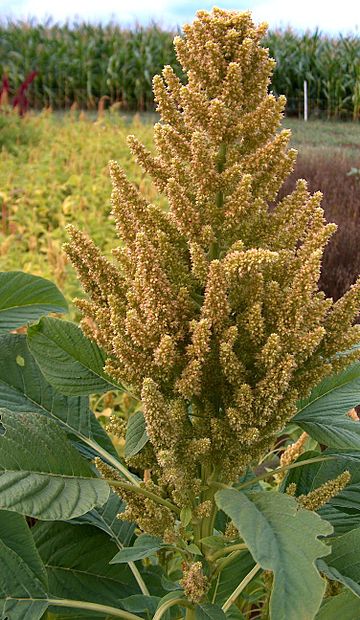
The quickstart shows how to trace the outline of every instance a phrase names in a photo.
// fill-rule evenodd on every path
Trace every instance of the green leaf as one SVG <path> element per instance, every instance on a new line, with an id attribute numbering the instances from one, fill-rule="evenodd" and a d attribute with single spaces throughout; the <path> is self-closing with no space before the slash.
<path id="1" fill-rule="evenodd" d="M 181 509 L 180 516 L 180 520 L 183 527 L 187 527 L 191 521 L 192 517 L 192 510 L 190 506 L 186 506 Z"/>
<path id="2" fill-rule="evenodd" d="M 106 482 L 95 476 L 90 466 L 71 445 L 62 429 L 52 420 L 36 413 L 12 413 L 2 409 L 1 418 L 3 433 L 0 437 L 0 508 L 45 520 L 64 520 L 84 514 L 94 507 L 105 503 L 109 494 L 109 488 Z"/>
<path id="3" fill-rule="evenodd" d="M 47 381 L 63 394 L 75 396 L 106 392 L 112 389 L 122 389 L 104 371 L 105 358 L 104 354 L 94 341 L 89 340 L 75 323 L 49 317 L 45 317 L 28 329 L 28 342 L 29 348 Z"/>
<path id="4" fill-rule="evenodd" d="M 112 559 L 110 563 L 112 564 L 125 563 L 132 561 L 136 561 L 150 556 L 160 549 L 163 544 L 160 538 L 150 536 L 146 535 L 142 535 L 136 539 L 133 547 L 125 547 L 116 554 Z"/>
<path id="5" fill-rule="evenodd" d="M 28 348 L 25 335 L 12 335 L 8 334 L 0 337 L 1 354 L 0 359 L 0 408 L 4 408 L 14 412 L 33 412 L 43 414 L 59 422 L 64 430 L 69 434 L 93 448 L 95 442 L 112 455 L 117 456 L 116 451 L 104 429 L 89 408 L 89 401 L 87 396 L 66 396 L 57 392 L 45 379 Z M 18 358 L 22 358 L 22 364 L 18 363 Z"/>
<path id="6" fill-rule="evenodd" d="M 47 579 L 45 568 L 37 551 L 31 534 L 24 517 L 0 510 L 0 615 L 1 619 L 21 620 L 26 619 L 37 620 L 42 617 L 47 607 L 46 597 Z"/>
<path id="7" fill-rule="evenodd" d="M 146 430 L 146 425 L 144 417 L 142 412 L 138 411 L 130 417 L 128 422 L 125 443 L 125 457 L 128 458 L 137 454 L 146 444 L 149 440 Z"/>
<path id="8" fill-rule="evenodd" d="M 336 596 L 327 598 L 324 602 L 316 616 L 316 620 L 357 620 L 360 616 L 360 599 L 347 589 Z"/>
<path id="9" fill-rule="evenodd" d="M 338 538 L 331 540 L 331 553 L 322 563 L 326 564 L 332 577 L 343 584 L 360 598 L 360 569 L 359 560 L 360 538 L 360 528 L 351 531 Z"/>
<path id="10" fill-rule="evenodd" d="M 317 538 L 332 533 L 332 527 L 315 513 L 300 508 L 294 498 L 275 492 L 257 492 L 245 494 L 233 489 L 225 489 L 217 492 L 216 497 L 217 504 L 234 522 L 255 560 L 265 570 L 274 571 L 274 583 L 270 601 L 270 617 L 274 620 L 312 620 L 320 605 L 325 589 L 325 582 L 320 576 L 315 566 L 315 560 L 329 553 L 329 548 Z"/>
<path id="11" fill-rule="evenodd" d="M 195 616 L 196 620 L 226 620 L 226 615 L 219 606 L 214 604 L 208 603 L 198 604 L 195 610 Z"/>
<path id="12" fill-rule="evenodd" d="M 342 372 L 321 382 L 312 392 L 308 398 L 300 402 L 298 412 L 292 420 L 319 442 L 333 448 L 360 450 L 360 424 L 347 416 L 349 410 L 360 403 L 360 362 L 352 365 Z"/>
<path id="13" fill-rule="evenodd" d="M 4 333 L 18 328 L 29 322 L 34 321 L 43 315 L 51 312 L 56 313 L 63 313 L 67 311 L 68 307 L 64 297 L 53 283 L 43 278 L 18 271 L 0 272 L 0 333 Z"/>
<path id="14" fill-rule="evenodd" d="M 50 591 L 53 597 L 87 601 L 118 607 L 122 606 L 121 600 L 126 599 L 131 595 L 139 593 L 139 588 L 132 574 L 127 566 L 111 566 L 109 562 L 116 551 L 116 547 L 109 537 L 98 529 L 87 525 L 79 526 L 63 523 L 38 523 L 33 530 L 34 539 L 43 562 L 47 570 Z M 54 606 L 51 611 L 58 610 Z M 82 617 L 78 611 L 77 616 Z"/>

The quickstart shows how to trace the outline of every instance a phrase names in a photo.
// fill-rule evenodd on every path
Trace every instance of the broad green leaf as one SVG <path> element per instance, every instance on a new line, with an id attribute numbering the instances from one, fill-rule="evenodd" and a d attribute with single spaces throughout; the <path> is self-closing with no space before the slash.
<path id="1" fill-rule="evenodd" d="M 0 508 L 44 520 L 65 520 L 84 514 L 96 506 L 104 504 L 109 496 L 109 488 L 106 482 L 95 476 L 90 466 L 71 445 L 64 432 L 56 422 L 40 414 L 32 413 L 12 413 L 6 410 L 1 411 L 1 423 L 3 434 L 0 435 Z"/>
<path id="2" fill-rule="evenodd" d="M 81 526 L 72 525 L 67 523 L 38 523 L 33 530 L 34 539 L 43 562 L 47 570 L 49 585 L 49 590 L 54 598 L 61 598 L 88 601 L 121 608 L 121 600 L 140 592 L 138 586 L 128 567 L 122 565 L 111 566 L 109 562 L 116 551 L 116 546 L 105 533 L 96 528 L 87 525 Z M 78 610 L 77 615 L 82 617 Z M 50 610 L 55 611 L 56 607 Z"/>
<path id="3" fill-rule="evenodd" d="M 360 527 L 347 533 L 342 536 L 331 541 L 331 553 L 322 563 L 326 564 L 333 578 L 339 581 L 360 598 L 360 568 L 359 561 L 360 539 Z"/>
<path id="4" fill-rule="evenodd" d="M 291 483 L 296 483 L 296 495 L 307 494 L 328 481 L 337 477 L 345 470 L 349 471 L 351 475 L 350 483 L 324 506 L 317 511 L 322 518 L 330 522 L 333 526 L 336 534 L 345 532 L 360 526 L 360 451 L 349 452 L 342 450 L 334 450 L 328 449 L 321 454 L 325 456 L 335 456 L 335 460 L 312 463 L 289 471 L 285 483 L 285 488 Z M 309 453 L 305 453 L 298 460 L 299 462 L 309 457 Z"/>
<path id="5" fill-rule="evenodd" d="M 195 620 L 226 620 L 226 615 L 219 606 L 214 604 L 208 603 L 204 603 L 202 604 L 198 604 L 195 609 Z"/>
<path id="6" fill-rule="evenodd" d="M 360 361 L 337 375 L 326 379 L 315 388 L 309 397 L 299 403 L 298 413 L 292 420 L 319 442 L 333 448 L 360 450 L 360 423 L 352 420 L 347 414 L 349 410 L 360 403 Z"/>
<path id="7" fill-rule="evenodd" d="M 349 513 L 345 512 L 338 508 L 335 508 L 329 503 L 317 511 L 320 516 L 324 519 L 331 523 L 334 529 L 334 534 L 339 535 L 348 532 L 355 528 L 360 527 L 360 513 L 357 511 L 353 514 L 350 510 Z"/>
<path id="8" fill-rule="evenodd" d="M 0 618 L 12 620 L 37 620 L 41 618 L 47 607 L 46 597 L 47 579 L 45 568 L 38 553 L 24 517 L 0 510 Z"/>
<path id="9" fill-rule="evenodd" d="M 130 417 L 128 422 L 125 443 L 125 457 L 128 458 L 137 454 L 145 446 L 149 439 L 146 430 L 146 426 L 144 417 L 142 412 L 138 411 Z"/>
<path id="10" fill-rule="evenodd" d="M 358 620 L 360 617 L 360 599 L 347 589 L 338 595 L 333 597 L 326 598 L 319 611 L 316 616 L 316 620 Z"/>
<path id="11" fill-rule="evenodd" d="M 49 317 L 44 317 L 28 329 L 28 342 L 29 348 L 47 381 L 63 394 L 75 396 L 105 392 L 112 389 L 121 389 L 104 371 L 105 358 L 104 354 L 94 341 L 89 340 L 75 323 Z"/>
<path id="12" fill-rule="evenodd" d="M 64 297 L 53 283 L 43 278 L 18 271 L 0 272 L 0 333 L 5 333 L 18 328 L 31 321 L 35 321 L 44 314 L 53 313 L 62 313 L 66 312 L 68 308 Z"/>
<path id="13" fill-rule="evenodd" d="M 116 554 L 111 560 L 111 564 L 126 563 L 136 561 L 150 556 L 160 549 L 163 544 L 160 538 L 147 535 L 141 535 L 135 541 L 134 546 L 130 547 L 125 547 Z"/>
<path id="14" fill-rule="evenodd" d="M 274 574 L 274 583 L 270 601 L 270 616 L 272 620 L 312 620 L 319 608 L 325 589 L 325 582 L 320 576 L 315 566 L 315 559 L 329 554 L 329 548 L 317 538 L 332 533 L 332 527 L 315 513 L 300 508 L 294 498 L 275 492 L 256 492 L 245 494 L 233 489 L 225 489 L 217 492 L 216 497 L 217 504 L 234 522 L 255 560 L 265 570 L 271 570 Z"/>
<path id="15" fill-rule="evenodd" d="M 88 396 L 66 396 L 57 392 L 45 379 L 28 348 L 25 335 L 11 335 L 7 334 L 0 337 L 1 354 L 0 359 L 0 408 L 4 408 L 14 412 L 30 412 L 41 413 L 58 421 L 67 433 L 93 448 L 94 441 L 112 455 L 117 456 L 116 451 L 104 429 L 90 410 Z"/>

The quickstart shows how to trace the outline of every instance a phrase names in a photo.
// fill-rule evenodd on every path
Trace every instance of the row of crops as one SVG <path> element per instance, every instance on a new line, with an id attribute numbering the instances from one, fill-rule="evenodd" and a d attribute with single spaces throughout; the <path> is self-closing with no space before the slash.
<path id="1" fill-rule="evenodd" d="M 164 64 L 172 64 L 180 74 L 172 46 L 172 40 L 175 32 L 164 31 L 155 24 L 147 27 L 136 26 L 129 30 L 113 23 L 105 26 L 81 23 L 71 27 L 67 25 L 9 22 L 0 24 L 0 73 L 9 75 L 11 89 L 15 91 L 31 71 L 36 70 L 38 74 L 29 94 L 30 103 L 34 107 L 66 108 L 75 103 L 82 108 L 95 108 L 101 99 L 104 105 L 120 102 L 124 109 L 150 110 L 153 104 L 151 85 L 152 76 L 160 71 Z M 284 93 L 288 100 L 288 113 L 301 115 L 303 108 L 303 83 L 307 80 L 311 114 L 338 118 L 349 117 L 356 119 L 360 117 L 360 39 L 358 35 L 341 36 L 334 38 L 321 35 L 318 31 L 301 35 L 289 30 L 270 32 L 264 42 L 278 62 L 272 85 L 275 93 Z"/>

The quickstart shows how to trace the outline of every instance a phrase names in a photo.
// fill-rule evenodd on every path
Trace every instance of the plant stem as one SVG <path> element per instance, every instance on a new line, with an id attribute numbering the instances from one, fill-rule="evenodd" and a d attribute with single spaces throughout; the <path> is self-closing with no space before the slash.
<path id="1" fill-rule="evenodd" d="M 142 620 L 141 617 L 126 611 L 109 606 L 91 602 L 87 601 L 74 600 L 68 599 L 47 599 L 48 604 L 51 605 L 70 608 L 87 610 L 95 612 L 117 617 L 126 620 Z"/>
<path id="2" fill-rule="evenodd" d="M 260 564 L 256 564 L 253 568 L 245 577 L 229 597 L 226 601 L 222 607 L 222 611 L 223 610 L 225 614 L 236 600 L 240 594 L 250 582 L 256 574 L 261 568 Z"/>
<path id="3" fill-rule="evenodd" d="M 234 561 L 241 553 L 240 549 L 239 551 L 235 551 L 233 552 L 229 555 L 221 560 L 217 565 L 214 572 L 214 576 L 219 575 L 223 569 Z"/>
<path id="4" fill-rule="evenodd" d="M 336 456 L 329 456 L 325 457 L 316 457 L 300 461 L 275 469 L 253 478 L 250 480 L 237 487 L 237 490 L 241 490 L 245 488 L 250 487 L 257 482 L 273 476 L 279 473 L 305 465 L 323 461 L 336 460 Z"/>
<path id="5" fill-rule="evenodd" d="M 93 440 L 85 437 L 81 435 L 82 441 L 86 443 L 96 451 L 98 455 L 102 457 L 115 469 L 119 471 L 135 486 L 139 486 L 140 482 L 119 460 L 109 453 Z"/>
<path id="6" fill-rule="evenodd" d="M 186 611 L 185 620 L 195 620 L 196 614 L 195 609 L 191 607 L 188 607 Z"/>
<path id="7" fill-rule="evenodd" d="M 139 486 L 135 486 L 124 481 L 124 482 L 117 480 L 103 478 L 111 487 L 117 487 L 136 494 L 144 496 L 152 500 L 157 503 L 162 505 L 166 507 L 170 510 L 180 516 L 180 509 L 174 504 L 167 500 L 144 488 Z"/>
<path id="8" fill-rule="evenodd" d="M 191 606 L 190 602 L 186 601 L 186 599 L 182 598 L 178 598 L 172 599 L 164 602 L 157 610 L 154 616 L 153 615 L 153 620 L 160 620 L 160 619 L 168 609 L 176 605 L 179 605 L 183 607 L 190 608 Z M 186 618 L 188 618 L 188 609 L 186 613 Z"/>
<path id="9" fill-rule="evenodd" d="M 211 562 L 216 560 L 229 553 L 240 550 L 247 549 L 247 545 L 244 543 L 238 543 L 240 544 L 235 544 L 224 548 L 219 550 L 213 554 L 209 555 L 207 559 Z"/>
<path id="10" fill-rule="evenodd" d="M 150 593 L 138 569 L 136 566 L 135 562 L 130 561 L 128 564 L 129 567 L 132 572 L 135 579 L 143 595 L 148 596 L 150 596 Z"/>
<path id="11" fill-rule="evenodd" d="M 236 488 L 236 490 L 241 490 L 253 486 L 255 483 L 273 476 L 284 471 L 294 469 L 301 466 L 318 462 L 336 460 L 336 456 L 326 456 L 324 457 L 316 457 L 295 462 L 295 463 L 274 469 L 265 473 L 255 477 L 236 487 L 215 481 L 210 483 L 213 488 L 221 490 L 222 489 Z"/>

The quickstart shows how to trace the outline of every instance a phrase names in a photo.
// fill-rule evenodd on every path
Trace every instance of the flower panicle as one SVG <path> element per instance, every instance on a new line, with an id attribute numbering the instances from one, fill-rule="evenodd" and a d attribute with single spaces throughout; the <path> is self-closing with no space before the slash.
<path id="1" fill-rule="evenodd" d="M 260 43 L 265 31 L 263 25 L 255 26 L 249 13 L 218 9 L 199 11 L 193 23 L 184 27 L 183 37 L 175 37 L 176 54 L 186 79 L 180 80 L 169 66 L 154 78 L 154 93 L 161 119 L 154 129 L 154 151 L 149 151 L 133 135 L 128 142 L 137 162 L 152 179 L 167 205 L 165 209 L 148 204 L 138 188 L 129 181 L 117 163 L 111 162 L 113 214 L 120 243 L 110 262 L 86 236 L 72 228 L 66 249 L 90 299 L 79 302 L 87 333 L 106 349 L 106 372 L 142 394 L 144 415 L 160 481 L 178 506 L 188 506 L 197 496 L 199 466 L 222 471 L 224 483 L 233 480 L 246 465 L 269 449 L 275 437 L 296 412 L 296 405 L 320 380 L 359 358 L 359 350 L 351 349 L 359 340 L 359 328 L 352 326 L 360 306 L 360 279 L 336 304 L 317 290 L 324 247 L 336 228 L 325 221 L 319 192 L 311 196 L 305 181 L 299 180 L 293 193 L 278 202 L 277 192 L 295 164 L 296 152 L 289 148 L 290 131 L 279 131 L 286 99 L 268 93 L 274 62 Z M 145 504 L 133 509 L 133 517 L 146 509 Z"/>

